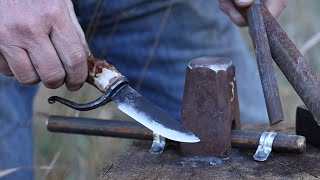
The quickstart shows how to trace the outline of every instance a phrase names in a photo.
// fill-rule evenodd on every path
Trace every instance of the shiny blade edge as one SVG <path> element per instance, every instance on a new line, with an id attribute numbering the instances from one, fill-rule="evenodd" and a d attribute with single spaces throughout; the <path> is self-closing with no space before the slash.
<path id="1" fill-rule="evenodd" d="M 117 105 L 120 110 L 149 129 L 158 134 L 168 139 L 175 141 L 190 143 L 195 143 L 201 140 L 191 132 L 185 128 L 184 128 L 182 124 L 170 116 L 169 114 L 162 110 L 157 106 L 152 103 L 137 92 L 128 85 L 123 86 L 118 92 L 113 95 L 112 99 Z"/>

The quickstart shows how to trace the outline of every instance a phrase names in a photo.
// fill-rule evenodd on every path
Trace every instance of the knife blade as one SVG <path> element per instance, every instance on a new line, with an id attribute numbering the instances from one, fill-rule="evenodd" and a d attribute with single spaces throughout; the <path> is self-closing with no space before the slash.
<path id="1" fill-rule="evenodd" d="M 115 102 L 120 110 L 155 133 L 172 140 L 182 142 L 193 143 L 198 142 L 201 140 L 187 129 L 178 121 L 173 118 L 166 112 L 148 100 L 128 85 L 127 79 L 112 65 L 103 60 L 99 60 L 91 55 L 88 58 L 88 76 L 86 82 L 94 86 L 104 94 L 101 97 L 92 102 L 84 104 L 80 104 L 67 100 L 63 98 L 54 96 L 49 98 L 49 103 L 53 103 L 57 101 L 74 109 L 85 111 L 91 110 L 101 106 L 111 101 Z"/>
<path id="2" fill-rule="evenodd" d="M 117 91 L 112 97 L 112 99 L 117 105 L 120 110 L 146 127 L 151 130 L 155 133 L 159 134 L 164 137 L 176 141 L 193 143 L 191 142 L 198 142 L 201 140 L 188 130 L 182 126 L 182 124 L 176 120 L 167 113 L 157 106 L 152 103 L 132 88 L 128 85 L 125 85 Z"/>

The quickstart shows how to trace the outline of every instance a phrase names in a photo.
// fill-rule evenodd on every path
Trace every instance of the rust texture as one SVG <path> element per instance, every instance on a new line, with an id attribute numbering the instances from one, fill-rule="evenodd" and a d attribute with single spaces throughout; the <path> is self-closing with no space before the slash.
<path id="1" fill-rule="evenodd" d="M 317 147 L 320 147 L 320 128 L 311 114 L 308 109 L 304 106 L 299 106 L 298 108 L 297 106 L 296 117 L 296 134 L 298 134 L 304 136 L 305 136 L 307 143 Z"/>
<path id="2" fill-rule="evenodd" d="M 272 56 L 274 60 L 278 66 L 295 90 L 312 114 L 318 124 L 320 123 L 320 79 L 318 75 L 314 72 L 308 62 L 298 50 L 281 27 L 268 11 L 263 7 L 262 11 L 267 34 L 271 52 Z"/>
<path id="3" fill-rule="evenodd" d="M 52 132 L 68 133 L 90 135 L 111 137 L 126 138 L 131 139 L 146 140 L 151 141 L 153 140 L 152 135 L 153 137 L 152 131 L 146 128 L 142 125 L 134 121 L 110 120 L 103 120 L 88 118 L 82 118 L 62 116 L 49 116 L 47 123 L 47 129 Z M 284 134 L 278 134 L 275 138 L 273 146 L 273 151 L 284 152 L 297 153 L 301 153 L 305 151 L 305 138 L 301 136 Z M 237 130 L 232 130 L 231 135 L 231 141 L 232 147 L 236 148 L 245 149 L 256 149 L 259 143 L 259 139 L 262 132 L 257 131 Z"/>
<path id="4" fill-rule="evenodd" d="M 300 153 L 304 153 L 306 150 L 306 138 L 303 136 L 295 135 L 291 135 L 280 133 L 278 133 L 275 138 L 272 147 L 272 151 L 283 152 Z M 262 132 L 249 131 L 239 130 L 233 130 L 232 133 L 232 147 L 244 149 L 255 149 L 257 148 L 259 144 L 259 140 L 262 133 Z"/>
<path id="5" fill-rule="evenodd" d="M 221 58 L 203 57 L 192 60 L 189 64 L 186 71 L 186 78 L 184 92 L 181 118 L 183 124 L 201 139 L 201 143 L 189 144 L 181 144 L 182 153 L 186 155 L 206 156 L 227 157 L 231 151 L 231 129 L 240 129 L 239 110 L 235 74 L 235 68 L 231 61 Z"/>
<path id="6" fill-rule="evenodd" d="M 266 32 L 261 11 L 262 6 L 259 0 L 254 0 L 254 2 L 247 10 L 247 17 L 249 26 L 249 30 L 253 43 L 255 51 L 259 73 L 261 81 L 263 91 L 270 125 L 278 124 L 277 123 L 281 122 L 284 118 L 279 95 L 279 92 L 272 63 L 272 57 L 271 55 Z"/>
<path id="7" fill-rule="evenodd" d="M 140 124 L 136 122 L 132 121 L 110 120 L 101 120 L 89 118 L 65 117 L 67 116 L 50 116 L 47 121 L 47 129 L 52 132 L 58 132 L 89 135 L 104 136 L 113 137 L 126 138 L 135 139 L 148 140 L 152 141 L 152 132 Z"/>

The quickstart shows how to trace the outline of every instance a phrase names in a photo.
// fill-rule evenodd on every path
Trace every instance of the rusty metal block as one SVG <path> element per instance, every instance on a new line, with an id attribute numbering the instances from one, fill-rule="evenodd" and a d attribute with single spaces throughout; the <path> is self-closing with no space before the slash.
<path id="1" fill-rule="evenodd" d="M 181 116 L 183 124 L 201 139 L 201 143 L 189 144 L 181 144 L 181 150 L 184 155 L 227 157 L 231 151 L 231 130 L 240 128 L 239 103 L 238 105 L 237 89 L 235 75 L 235 67 L 230 60 L 222 58 L 206 57 L 203 57 L 192 60 L 189 64 L 186 71 L 186 79 L 183 99 L 182 116 Z"/>

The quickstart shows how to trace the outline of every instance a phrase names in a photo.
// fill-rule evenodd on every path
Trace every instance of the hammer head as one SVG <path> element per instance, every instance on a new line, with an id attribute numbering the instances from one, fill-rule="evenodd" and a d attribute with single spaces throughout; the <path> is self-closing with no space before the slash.
<path id="1" fill-rule="evenodd" d="M 308 107 L 303 106 L 299 106 L 297 107 L 296 116 L 296 134 L 300 135 L 305 136 L 307 143 L 308 143 L 317 147 L 320 147 L 320 127 L 313 116 L 312 115 L 307 108 Z"/>
<path id="2" fill-rule="evenodd" d="M 227 157 L 231 151 L 231 129 L 240 129 L 239 109 L 235 76 L 235 68 L 231 61 L 223 58 L 206 57 L 202 57 L 192 60 L 189 64 L 186 71 L 186 77 L 181 118 L 184 125 L 193 132 L 201 139 L 201 143 L 191 144 L 181 144 L 181 150 L 184 155 Z"/>

